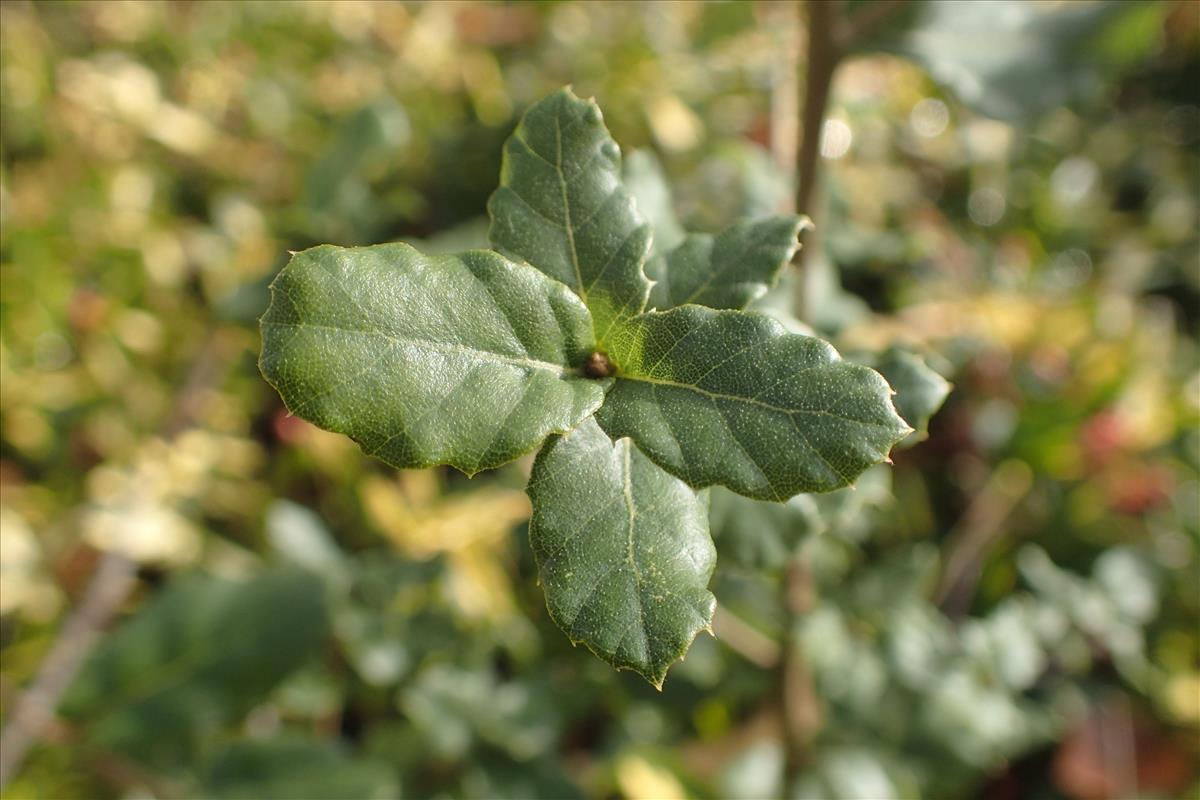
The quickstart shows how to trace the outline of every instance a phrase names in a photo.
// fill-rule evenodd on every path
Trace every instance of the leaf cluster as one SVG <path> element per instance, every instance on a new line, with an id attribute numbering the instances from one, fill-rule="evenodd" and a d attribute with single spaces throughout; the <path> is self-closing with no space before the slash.
<path id="1" fill-rule="evenodd" d="M 620 149 L 607 133 L 599 107 L 564 88 L 531 107 L 505 146 L 500 185 L 489 202 L 493 250 L 430 257 L 403 243 L 361 248 L 318 247 L 296 254 L 272 285 L 272 302 L 262 321 L 262 370 L 293 413 L 356 440 L 366 452 L 400 468 L 449 464 L 469 474 L 503 464 L 541 447 L 527 490 L 534 508 L 530 531 L 550 614 L 565 632 L 617 667 L 635 670 L 660 687 L 669 665 L 684 653 L 697 632 L 710 626 L 715 600 L 706 588 L 715 563 L 703 488 L 720 485 L 751 498 L 782 501 L 802 492 L 824 492 L 849 485 L 911 431 L 892 405 L 890 387 L 876 371 L 843 360 L 824 340 L 789 333 L 769 316 L 743 310 L 773 284 L 794 253 L 805 219 L 793 216 L 741 222 L 718 235 L 678 233 L 661 253 L 654 250 L 654 233 L 622 179 Z"/>

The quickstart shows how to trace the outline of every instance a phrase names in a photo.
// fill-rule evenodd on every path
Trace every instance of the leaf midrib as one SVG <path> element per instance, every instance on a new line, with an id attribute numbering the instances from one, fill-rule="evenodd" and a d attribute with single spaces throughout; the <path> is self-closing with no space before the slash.
<path id="1" fill-rule="evenodd" d="M 573 224 L 571 218 L 568 186 L 562 166 L 562 147 L 561 124 L 559 116 L 555 113 L 556 155 L 554 167 L 559 182 L 563 205 L 564 219 L 564 230 L 566 234 L 580 298 L 587 305 L 587 291 L 584 287 L 574 236 Z"/>
<path id="2" fill-rule="evenodd" d="M 517 357 L 463 345 L 402 337 L 384 331 L 310 323 L 293 323 L 263 320 L 262 327 L 312 328 L 350 334 L 377 336 L 399 344 L 422 348 L 441 353 L 458 354 L 482 360 L 503 362 L 515 366 L 553 372 L 561 376 L 572 376 L 580 374 L 578 369 L 537 359 Z"/>
<path id="3" fill-rule="evenodd" d="M 626 380 L 689 390 L 710 398 L 751 404 L 789 415 L 798 414 L 821 416 L 826 416 L 849 422 L 891 431 L 892 427 L 882 423 L 857 419 L 825 410 L 794 408 L 780 406 L 753 398 L 706 390 L 696 385 L 639 375 L 626 374 L 617 376 L 619 380 Z"/>

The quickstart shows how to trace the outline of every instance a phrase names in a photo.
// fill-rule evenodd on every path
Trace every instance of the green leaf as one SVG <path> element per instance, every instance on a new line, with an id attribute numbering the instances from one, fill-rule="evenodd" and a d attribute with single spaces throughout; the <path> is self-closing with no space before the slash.
<path id="1" fill-rule="evenodd" d="M 63 703 L 63 714 L 86 723 L 89 741 L 126 753 L 141 761 L 166 768 L 189 762 L 198 749 L 260 702 L 270 689 L 307 659 L 327 633 L 326 613 L 321 582 L 307 573 L 280 570 L 261 575 L 244 584 L 198 574 L 175 580 L 126 625 L 107 638 L 88 662 Z"/>
<path id="2" fill-rule="evenodd" d="M 425 669 L 400 695 L 399 704 L 414 726 L 423 733 L 425 739 L 437 757 L 457 761 L 467 757 L 474 740 L 478 739 L 518 760 L 527 761 L 544 755 L 552 749 L 560 732 L 559 711 L 541 685 L 526 681 L 499 682 L 491 672 L 438 664 Z"/>
<path id="3" fill-rule="evenodd" d="M 706 588 L 715 564 L 715 551 L 709 535 L 706 501 L 681 482 L 657 467 L 626 438 L 613 443 L 592 419 L 569 434 L 549 441 L 537 458 L 527 490 L 533 505 L 530 534 L 550 615 L 574 642 L 581 642 L 614 667 L 636 671 L 660 689 L 669 665 L 685 653 L 697 632 L 709 627 L 716 602 Z"/>
<path id="4" fill-rule="evenodd" d="M 628 436 L 656 463 L 696 488 L 717 484 L 754 498 L 781 501 L 798 493 L 828 491 L 852 484 L 862 471 L 886 458 L 892 446 L 912 430 L 895 412 L 886 380 L 869 368 L 842 360 L 830 345 L 819 339 L 786 333 L 779 323 L 761 314 L 683 306 L 668 311 L 647 313 L 618 328 L 608 355 L 617 366 L 617 379 L 596 418 L 612 438 Z"/>
<path id="5" fill-rule="evenodd" d="M 395 773 L 388 764 L 380 760 L 354 757 L 319 741 L 306 739 L 294 734 L 285 734 L 267 741 L 237 740 L 223 748 L 210 765 L 204 778 L 204 796 L 225 800 L 342 800 L 353 798 L 385 800 L 400 796 Z"/>
<path id="6" fill-rule="evenodd" d="M 710 524 L 722 565 L 728 559 L 739 566 L 755 570 L 774 572 L 781 570 L 792 558 L 797 548 L 808 535 L 824 529 L 814 496 L 800 494 L 783 503 L 764 502 L 747 498 L 720 487 L 710 490 Z"/>
<path id="7" fill-rule="evenodd" d="M 676 184 L 675 194 L 681 217 L 688 229 L 716 233 L 739 219 L 756 219 L 774 214 L 787 205 L 793 192 L 790 181 L 766 148 L 744 139 L 719 139 L 706 153 L 696 170 Z"/>
<path id="8" fill-rule="evenodd" d="M 963 103 L 988 116 L 1018 124 L 1058 107 L 1094 100 L 1104 91 L 1106 77 L 1137 54 L 1151 50 L 1156 42 L 1165 5 L 1131 3 L 1115 0 L 1086 3 L 1043 4 L 1017 0 L 975 0 L 969 3 L 937 1 L 906 4 L 877 35 L 856 44 L 858 51 L 882 50 L 904 56 L 926 67 L 934 80 L 950 89 Z M 1126 42 L 1126 52 L 1114 52 L 1104 38 L 1116 30 Z M 862 4 L 865 14 L 875 4 Z"/>
<path id="9" fill-rule="evenodd" d="M 689 233 L 682 243 L 662 260 L 655 260 L 652 278 L 656 281 L 651 293 L 650 304 L 660 310 L 690 303 L 721 309 L 741 309 L 767 292 L 791 260 L 798 247 L 798 235 L 809 223 L 805 217 L 781 216 L 739 222 L 715 237 L 708 234 Z"/>
<path id="10" fill-rule="evenodd" d="M 651 286 L 643 271 L 653 233 L 621 181 L 620 150 L 605 128 L 599 107 L 592 101 L 581 100 L 564 88 L 531 107 L 505 145 L 500 186 L 488 202 L 492 222 L 490 237 L 496 249 L 524 260 L 574 290 L 587 305 L 593 316 L 597 341 L 603 345 L 614 323 L 642 312 Z"/>
<path id="11" fill-rule="evenodd" d="M 425 256 L 403 243 L 361 248 L 316 247 L 295 255 L 272 285 L 272 302 L 262 320 L 262 373 L 279 392 L 290 411 L 326 429 L 350 435 L 369 453 L 398 468 L 449 464 L 469 474 L 502 464 L 537 448 L 549 434 L 570 430 L 602 403 L 605 383 L 582 378 L 577 369 L 594 347 L 588 311 L 568 289 L 527 266 L 514 264 L 490 251 L 470 251 L 452 256 Z"/>
<path id="12" fill-rule="evenodd" d="M 951 384 L 926 364 L 920 356 L 901 348 L 893 347 L 883 353 L 873 366 L 885 377 L 896 392 L 895 403 L 898 414 L 915 429 L 904 441 L 903 445 L 914 444 L 927 437 L 929 420 L 943 404 L 951 389 Z"/>
<path id="13" fill-rule="evenodd" d="M 636 202 L 638 210 L 646 217 L 653 229 L 651 256 L 661 255 L 674 249 L 682 242 L 686 234 L 675 213 L 666 176 L 660 163 L 650 150 L 632 151 L 624 161 L 623 174 L 624 183 Z"/>

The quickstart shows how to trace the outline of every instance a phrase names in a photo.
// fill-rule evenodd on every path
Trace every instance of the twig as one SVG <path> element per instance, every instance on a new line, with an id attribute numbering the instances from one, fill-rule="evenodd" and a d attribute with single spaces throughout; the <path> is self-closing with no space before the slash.
<path id="1" fill-rule="evenodd" d="M 782 718 L 784 753 L 783 793 L 786 797 L 810 759 L 812 743 L 821 725 L 821 713 L 815 688 L 798 635 L 799 622 L 816 605 L 816 595 L 806 548 L 801 547 L 789 565 L 784 576 L 781 599 L 785 622 L 782 657 L 777 671 Z M 812 205 L 818 174 L 820 140 L 833 78 L 841 53 L 834 36 L 834 3 L 823 0 L 810 0 L 807 4 L 807 61 L 803 105 L 802 134 L 795 166 L 800 170 L 796 180 L 795 211 L 812 216 Z M 809 246 L 801 250 L 796 262 L 800 266 L 806 253 L 814 249 L 810 237 Z"/>
<path id="2" fill-rule="evenodd" d="M 777 666 L 780 660 L 781 648 L 774 640 L 757 630 L 723 606 L 718 606 L 713 621 L 714 634 L 718 640 L 758 667 L 765 669 L 771 669 Z"/>
<path id="3" fill-rule="evenodd" d="M 796 193 L 796 212 L 812 216 L 812 201 L 817 181 L 820 141 L 834 73 L 842 54 L 835 36 L 834 17 L 835 4 L 826 0 L 808 0 L 808 47 L 803 108 L 802 134 L 797 162 L 799 172 Z"/>
<path id="4" fill-rule="evenodd" d="M 782 599 L 785 611 L 785 625 L 782 656 L 779 671 L 784 750 L 785 757 L 783 795 L 788 797 L 791 788 L 811 759 L 812 744 L 820 727 L 822 715 L 813 681 L 799 637 L 799 622 L 815 608 L 816 596 L 807 549 L 802 547 L 788 567 L 783 580 Z"/>
<path id="5" fill-rule="evenodd" d="M 979 576 L 980 563 L 989 546 L 1004 531 L 1003 524 L 1032 486 L 1032 472 L 1025 463 L 1017 460 L 1007 460 L 998 465 L 947 537 L 947 552 L 936 598 L 937 604 L 951 617 L 965 613 Z"/>
<path id="6" fill-rule="evenodd" d="M 42 664 L 34 682 L 19 698 L 0 737 L 0 790 L 13 777 L 30 749 L 53 718 L 57 705 L 108 622 L 123 603 L 136 578 L 136 564 L 125 556 L 109 551 L 101 560 L 81 601 L 66 622 L 52 648 Z"/>
<path id="7" fill-rule="evenodd" d="M 767 7 L 766 18 L 772 29 L 779 55 L 773 65 L 770 101 L 770 147 L 773 162 L 781 174 L 787 177 L 789 189 L 785 206 L 779 209 L 779 213 L 793 213 L 797 186 L 797 163 L 799 135 L 799 72 L 798 65 L 800 45 L 798 4 L 791 2 L 773 2 Z"/>
<path id="8" fill-rule="evenodd" d="M 104 553 L 81 600 L 62 627 L 55 642 L 28 688 L 18 697 L 0 736 L 0 791 L 14 777 L 32 746 L 39 741 L 51 721 L 62 698 L 93 647 L 136 583 L 137 564 L 115 549 Z M 200 392 L 219 375 L 221 366 L 229 362 L 229 354 L 237 345 L 236 337 L 217 330 L 204 343 L 175 399 L 175 405 L 164 428 L 164 435 L 172 436 L 182 431 L 195 416 Z"/>

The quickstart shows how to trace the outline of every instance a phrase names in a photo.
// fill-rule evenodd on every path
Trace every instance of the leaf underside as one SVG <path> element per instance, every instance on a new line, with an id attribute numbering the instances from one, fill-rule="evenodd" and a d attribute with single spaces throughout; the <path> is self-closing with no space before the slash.
<path id="1" fill-rule="evenodd" d="M 710 626 L 716 601 L 706 588 L 715 564 L 715 550 L 709 536 L 707 500 L 648 460 L 627 438 L 614 443 L 591 418 L 568 435 L 551 439 L 538 455 L 527 490 L 534 509 L 529 531 L 550 615 L 574 642 L 581 642 L 614 667 L 636 671 L 660 688 L 669 665 L 686 652 L 697 632 Z"/>
<path id="2" fill-rule="evenodd" d="M 272 302 L 261 322 L 263 345 L 260 366 L 265 377 L 278 390 L 289 410 L 321 427 L 350 436 L 367 452 L 398 468 L 449 464 L 469 474 L 503 464 L 538 447 L 548 435 L 570 430 L 602 403 L 605 382 L 581 378 L 577 369 L 594 346 L 589 312 L 573 293 L 541 273 L 485 250 L 431 258 L 402 243 L 360 248 L 318 247 L 296 254 L 272 284 Z"/>
<path id="3" fill-rule="evenodd" d="M 622 183 L 620 151 L 605 127 L 599 107 L 592 101 L 583 101 L 564 88 L 531 107 L 504 147 L 500 186 L 489 200 L 490 238 L 497 250 L 524 260 L 574 290 L 589 308 L 594 320 L 597 341 L 603 345 L 613 324 L 642 312 L 651 287 L 643 269 L 651 243 L 651 227 L 637 210 L 632 197 Z"/>
<path id="4" fill-rule="evenodd" d="M 612 438 L 629 437 L 658 465 L 696 488 L 719 484 L 752 498 L 781 501 L 801 492 L 825 492 L 849 485 L 868 467 L 885 459 L 892 446 L 912 430 L 895 412 L 888 383 L 874 370 L 842 360 L 831 346 L 818 338 L 789 334 L 771 318 L 750 312 L 718 311 L 692 305 L 644 314 L 618 329 L 609 352 L 617 368 L 617 378 L 596 418 Z"/>

